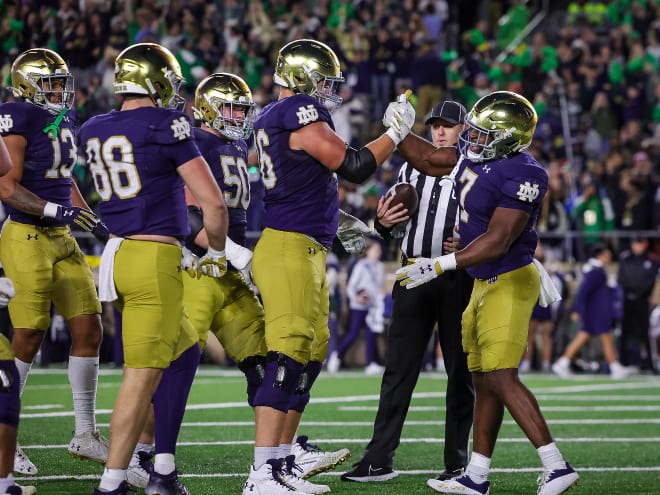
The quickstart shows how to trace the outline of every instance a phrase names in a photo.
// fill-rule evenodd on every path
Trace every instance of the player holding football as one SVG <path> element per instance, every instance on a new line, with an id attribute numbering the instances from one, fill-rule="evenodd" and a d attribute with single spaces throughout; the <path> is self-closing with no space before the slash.
<path id="1" fill-rule="evenodd" d="M 227 227 L 227 210 L 220 191 L 193 138 L 189 118 L 176 108 L 185 100 L 177 93 L 183 80 L 179 63 L 169 50 L 155 43 L 140 43 L 127 47 L 116 57 L 114 91 L 125 98 L 120 110 L 93 117 L 80 129 L 80 139 L 100 197 L 99 209 L 113 235 L 107 244 L 102 257 L 99 279 L 100 296 L 104 300 L 115 300 L 122 312 L 125 365 L 123 380 L 113 409 L 108 460 L 96 494 L 127 495 L 126 470 L 149 411 L 149 406 L 163 372 L 186 346 L 182 335 L 184 318 L 181 246 L 188 232 L 187 212 L 184 189 L 184 182 L 204 212 L 204 225 L 210 244 L 197 269 L 199 275 L 221 277 L 227 268 L 224 250 Z M 193 332 L 192 341 L 196 344 L 197 336 Z"/>
<path id="2" fill-rule="evenodd" d="M 265 192 L 265 228 L 256 246 L 252 263 L 255 282 L 262 296 L 265 314 L 265 338 L 268 351 L 264 377 L 254 396 L 256 429 L 254 461 L 243 491 L 244 495 L 276 495 L 293 491 L 286 483 L 281 483 L 281 473 L 286 467 L 279 457 L 279 445 L 292 443 L 302 412 L 290 411 L 292 402 L 301 397 L 307 399 L 309 390 L 320 371 L 327 352 L 329 295 L 325 278 L 326 254 L 338 230 L 339 202 L 336 173 L 350 181 L 358 183 L 366 180 L 389 155 L 404 133 L 390 131 L 359 150 L 350 147 L 335 133 L 330 114 L 341 102 L 336 90 L 343 81 L 337 56 L 327 45 L 313 40 L 303 39 L 290 42 L 280 49 L 276 63 L 274 81 L 280 88 L 279 99 L 263 109 L 254 125 L 255 140 Z M 296 388 L 305 393 L 298 396 Z"/>
<path id="3" fill-rule="evenodd" d="M 536 112 L 527 99 L 515 93 L 500 91 L 484 96 L 476 103 L 466 117 L 464 130 L 459 139 L 459 149 L 464 158 L 456 175 L 456 191 L 460 205 L 460 232 L 463 250 L 433 258 L 417 258 L 396 272 L 400 284 L 412 288 L 427 282 L 447 271 L 464 268 L 475 278 L 471 299 L 462 317 L 462 346 L 468 354 L 468 367 L 472 373 L 476 392 L 472 457 L 464 475 L 448 480 L 431 479 L 426 483 L 437 492 L 482 495 L 490 493 L 488 477 L 493 450 L 506 408 L 536 448 L 544 469 L 539 485 L 538 495 L 561 494 L 577 483 L 579 476 L 565 460 L 553 440 L 535 397 L 519 380 L 518 367 L 526 347 L 528 327 L 532 310 L 539 297 L 541 281 L 532 259 L 538 236 L 533 228 L 548 184 L 547 172 L 526 150 L 531 142 L 537 122 Z M 454 148 L 436 147 L 418 136 L 409 133 L 399 146 L 399 150 L 412 166 L 424 173 L 435 176 L 449 173 L 458 160 Z M 384 120 L 385 125 L 402 128 L 405 133 L 414 123 L 414 110 L 407 102 L 393 102 Z"/>
<path id="4" fill-rule="evenodd" d="M 55 51 L 39 48 L 25 51 L 16 58 L 11 69 L 12 88 L 17 101 L 0 104 L 2 119 L 0 134 L 10 154 L 13 167 L 0 181 L 0 193 L 9 217 L 4 225 L 0 242 L 0 254 L 6 275 L 15 283 L 16 295 L 9 304 L 9 312 L 14 330 L 12 345 L 19 374 L 19 392 L 23 391 L 30 368 L 50 325 L 52 304 L 63 315 L 71 332 L 71 348 L 69 352 L 68 375 L 72 389 L 75 418 L 75 432 L 67 450 L 71 455 L 104 463 L 107 457 L 107 444 L 96 429 L 95 412 L 100 343 L 102 338 L 101 310 L 92 273 L 79 246 L 69 230 L 72 225 L 93 232 L 102 238 L 107 236 L 107 230 L 83 199 L 71 175 L 77 158 L 74 123 L 69 112 L 74 103 L 73 76 L 64 60 Z M 24 474 L 37 474 L 37 468 L 17 446 L 14 470 Z"/>

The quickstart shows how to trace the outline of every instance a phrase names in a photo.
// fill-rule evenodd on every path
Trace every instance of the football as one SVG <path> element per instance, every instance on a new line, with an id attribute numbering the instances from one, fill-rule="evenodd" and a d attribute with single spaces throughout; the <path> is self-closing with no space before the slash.
<path id="1" fill-rule="evenodd" d="M 416 211 L 418 207 L 419 201 L 418 195 L 416 189 L 410 183 L 400 182 L 392 186 L 387 192 L 385 197 L 394 196 L 394 197 L 390 205 L 390 207 L 397 205 L 401 202 L 408 211 L 408 215 L 413 215 Z"/>

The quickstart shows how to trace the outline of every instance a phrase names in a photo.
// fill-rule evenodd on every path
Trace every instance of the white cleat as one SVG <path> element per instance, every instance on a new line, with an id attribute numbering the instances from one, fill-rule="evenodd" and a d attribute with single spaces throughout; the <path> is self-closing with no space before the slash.
<path id="1" fill-rule="evenodd" d="M 22 450 L 20 446 L 17 444 L 15 453 L 14 466 L 13 472 L 28 475 L 34 475 L 38 473 L 37 467 Z"/>
<path id="2" fill-rule="evenodd" d="M 628 366 L 624 366 L 618 362 L 613 362 L 610 366 L 610 375 L 612 379 L 625 379 L 635 375 L 639 373 L 639 369 L 636 367 Z"/>
<path id="3" fill-rule="evenodd" d="M 106 462 L 108 455 L 108 442 L 97 429 L 91 432 L 85 432 L 74 436 L 71 441 L 68 448 L 68 453 L 73 457 L 79 458 L 83 460 L 89 460 L 103 464 Z"/>
<path id="4" fill-rule="evenodd" d="M 308 437 L 302 435 L 297 437 L 296 441 L 292 446 L 291 452 L 295 457 L 295 462 L 300 468 L 303 473 L 299 476 L 304 479 L 308 479 L 317 474 L 331 470 L 341 464 L 351 456 L 350 451 L 345 448 L 335 451 L 324 451 L 314 445 L 307 443 Z"/>
<path id="5" fill-rule="evenodd" d="M 295 488 L 296 492 L 302 492 L 314 495 L 327 493 L 331 491 L 329 485 L 314 484 L 302 478 L 303 471 L 295 462 L 295 457 L 293 454 L 288 456 L 284 459 L 283 476 L 287 484 Z"/>
<path id="6" fill-rule="evenodd" d="M 242 494 L 245 495 L 311 495 L 297 490 L 287 483 L 282 471 L 283 463 L 283 459 L 270 459 L 258 469 L 254 470 L 254 466 L 251 466 L 249 476 L 244 485 Z"/>
<path id="7" fill-rule="evenodd" d="M 149 480 L 149 472 L 145 469 L 144 465 L 146 462 L 150 462 L 151 454 L 146 451 L 142 451 L 135 449 L 131 458 L 127 471 L 127 480 L 130 485 L 139 488 L 146 488 Z M 141 452 L 144 457 L 143 463 L 140 456 Z"/>
<path id="8" fill-rule="evenodd" d="M 562 378 L 567 378 L 573 375 L 571 371 L 570 366 L 570 361 L 564 357 L 560 357 L 551 367 L 552 372 Z"/>
<path id="9" fill-rule="evenodd" d="M 538 482 L 539 486 L 537 495 L 561 495 L 577 484 L 579 480 L 579 474 L 566 462 L 566 468 L 557 470 L 544 472 L 544 474 L 539 477 Z"/>

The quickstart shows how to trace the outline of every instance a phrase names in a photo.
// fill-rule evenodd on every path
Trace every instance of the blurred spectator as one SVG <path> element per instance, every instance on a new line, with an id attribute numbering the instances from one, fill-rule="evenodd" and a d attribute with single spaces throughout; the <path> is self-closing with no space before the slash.
<path id="1" fill-rule="evenodd" d="M 582 191 L 576 200 L 574 207 L 571 213 L 571 217 L 576 220 L 576 228 L 583 234 L 577 241 L 577 258 L 584 261 L 593 246 L 607 239 L 604 233 L 614 230 L 615 224 L 614 213 L 609 199 L 595 178 L 586 173 L 581 180 Z"/>

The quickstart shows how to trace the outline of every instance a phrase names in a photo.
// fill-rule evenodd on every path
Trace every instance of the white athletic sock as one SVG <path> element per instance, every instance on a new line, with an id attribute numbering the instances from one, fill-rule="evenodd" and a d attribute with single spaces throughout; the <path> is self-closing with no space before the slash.
<path id="1" fill-rule="evenodd" d="M 254 452 L 254 466 L 255 470 L 257 470 L 270 459 L 274 459 L 279 458 L 279 447 L 255 447 Z"/>
<path id="2" fill-rule="evenodd" d="M 19 392 L 21 396 L 23 392 L 30 369 L 31 369 L 32 363 L 27 363 L 15 357 L 15 363 L 17 367 L 19 374 Z"/>
<path id="3" fill-rule="evenodd" d="M 9 487 L 14 485 L 14 481 L 15 481 L 13 476 L 11 472 L 4 478 L 0 478 L 0 493 L 6 493 Z"/>
<path id="4" fill-rule="evenodd" d="M 278 457 L 283 458 L 288 457 L 286 456 L 291 455 L 292 445 L 293 444 L 280 444 L 279 447 L 279 452 Z"/>
<path id="5" fill-rule="evenodd" d="M 537 450 L 537 451 L 544 468 L 544 470 L 549 471 L 561 469 L 566 469 L 566 463 L 561 453 L 554 442 L 540 447 Z"/>
<path id="6" fill-rule="evenodd" d="M 87 432 L 92 432 L 96 430 L 95 417 L 96 396 L 98 377 L 99 357 L 85 357 L 69 356 L 68 377 L 72 388 L 75 419 L 75 435 Z"/>
<path id="7" fill-rule="evenodd" d="M 469 463 L 466 469 L 466 473 L 474 482 L 481 483 L 487 481 L 491 463 L 491 459 L 479 453 L 473 452 Z"/>
<path id="8" fill-rule="evenodd" d="M 112 491 L 117 489 L 122 482 L 127 479 L 126 470 L 124 469 L 113 469 L 105 468 L 100 482 L 99 489 L 106 491 Z"/>
<path id="9" fill-rule="evenodd" d="M 166 453 L 155 454 L 154 461 L 154 469 L 158 474 L 167 475 L 171 473 L 176 469 L 175 462 L 175 458 L 174 454 Z"/>

